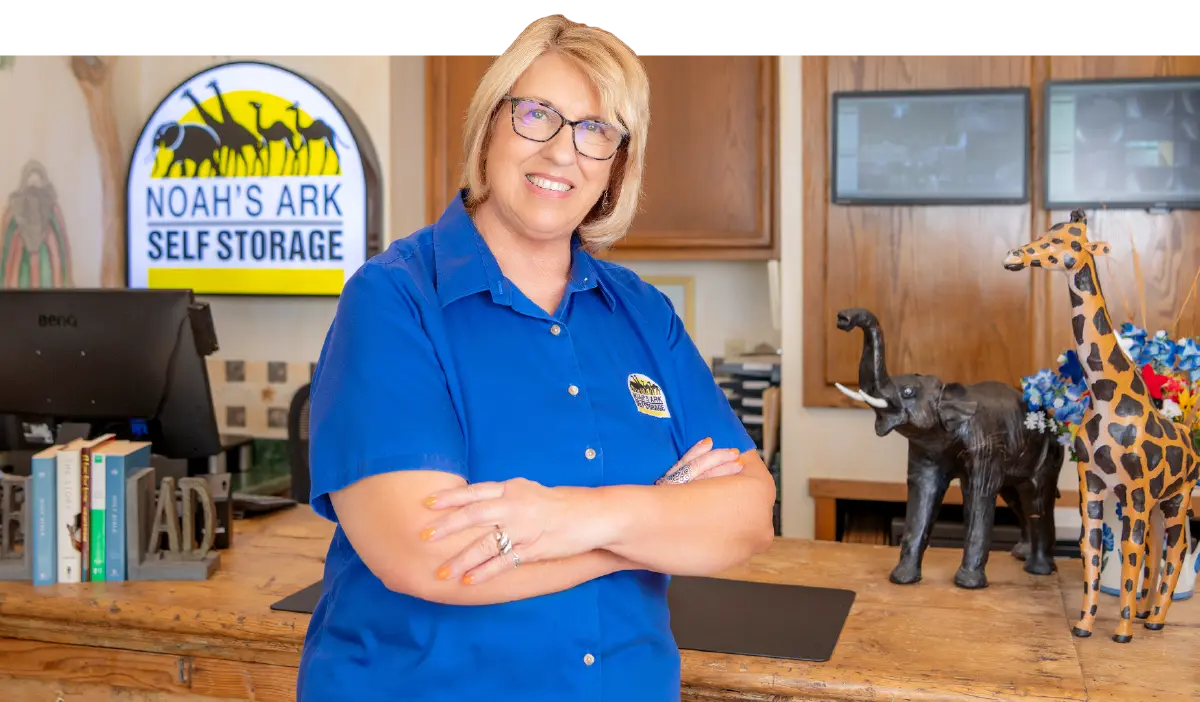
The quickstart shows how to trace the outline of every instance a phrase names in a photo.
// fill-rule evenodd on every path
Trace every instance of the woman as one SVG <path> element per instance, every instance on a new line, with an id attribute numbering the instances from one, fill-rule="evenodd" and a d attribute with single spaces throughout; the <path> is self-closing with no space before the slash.
<path id="1" fill-rule="evenodd" d="M 466 116 L 464 187 L 437 223 L 393 244 L 348 280 L 314 375 L 311 400 L 312 505 L 338 525 L 326 560 L 323 594 L 310 623 L 300 667 L 298 698 L 302 700 L 679 700 L 679 655 L 669 627 L 666 593 L 669 574 L 709 574 L 734 566 L 770 545 L 776 486 L 667 298 L 626 269 L 591 256 L 624 235 L 637 209 L 649 117 L 647 77 L 636 55 L 612 35 L 556 16 L 537 21 L 524 31 L 483 77 Z"/>

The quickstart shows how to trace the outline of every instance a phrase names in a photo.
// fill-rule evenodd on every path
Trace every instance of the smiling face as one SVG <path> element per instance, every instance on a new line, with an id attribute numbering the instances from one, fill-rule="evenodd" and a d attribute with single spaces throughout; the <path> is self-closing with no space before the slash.
<path id="1" fill-rule="evenodd" d="M 596 128 L 584 126 L 574 129 L 566 123 L 549 141 L 536 141 L 519 135 L 514 128 L 514 120 L 533 133 L 533 124 L 557 117 L 531 102 L 535 101 L 551 107 L 568 120 L 592 119 L 606 121 L 598 91 L 584 73 L 567 59 L 551 51 L 536 59 L 509 90 L 510 96 L 527 99 L 515 108 L 512 101 L 504 100 L 496 112 L 486 156 L 485 170 L 490 188 L 490 196 L 480 207 L 488 210 L 513 234 L 544 241 L 568 238 L 601 197 L 609 183 L 615 159 L 597 160 L 582 155 L 576 150 L 573 135 L 582 140 Z"/>

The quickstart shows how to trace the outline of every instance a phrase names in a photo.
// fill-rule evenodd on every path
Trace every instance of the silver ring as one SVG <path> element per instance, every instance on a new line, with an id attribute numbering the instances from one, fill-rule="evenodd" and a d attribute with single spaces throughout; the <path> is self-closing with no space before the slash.
<path id="1" fill-rule="evenodd" d="M 500 554 L 506 554 L 510 552 L 512 548 L 509 537 L 504 531 L 497 529 L 494 535 L 497 542 L 498 548 Z"/>
<path id="2" fill-rule="evenodd" d="M 690 463 L 683 466 L 675 473 L 667 477 L 667 482 L 677 484 L 682 484 L 690 482 L 692 475 L 691 477 Z"/>

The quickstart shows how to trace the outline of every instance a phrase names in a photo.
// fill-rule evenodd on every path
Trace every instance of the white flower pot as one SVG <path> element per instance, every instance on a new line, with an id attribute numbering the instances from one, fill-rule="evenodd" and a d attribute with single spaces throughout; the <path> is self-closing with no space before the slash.
<path id="1" fill-rule="evenodd" d="M 1121 552 L 1122 523 L 1117 514 L 1117 499 L 1110 494 L 1104 504 L 1104 536 L 1102 550 L 1102 564 L 1100 582 L 1101 593 L 1115 597 L 1119 596 L 1121 584 L 1121 571 L 1123 559 Z M 1200 542 L 1193 546 L 1189 520 L 1185 525 L 1185 542 L 1189 545 L 1172 599 L 1175 601 L 1189 599 L 1194 594 L 1200 562 Z M 1140 597 L 1145 570 L 1143 567 L 1139 571 L 1136 587 L 1136 591 Z M 1159 558 L 1165 558 L 1165 553 L 1159 554 Z"/>

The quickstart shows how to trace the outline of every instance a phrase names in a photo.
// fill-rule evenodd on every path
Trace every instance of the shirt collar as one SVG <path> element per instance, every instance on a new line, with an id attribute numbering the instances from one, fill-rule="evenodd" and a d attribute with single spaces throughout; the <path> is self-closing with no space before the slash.
<path id="1" fill-rule="evenodd" d="M 464 204 L 466 190 L 460 190 L 434 226 L 433 235 L 437 293 L 442 307 L 469 295 L 488 291 L 495 303 L 512 305 L 512 285 L 504 276 L 494 256 L 475 226 Z M 606 280 L 599 276 L 595 259 L 583 249 L 578 234 L 572 236 L 572 260 L 567 293 L 599 288 L 610 310 L 615 309 L 615 299 Z"/>

